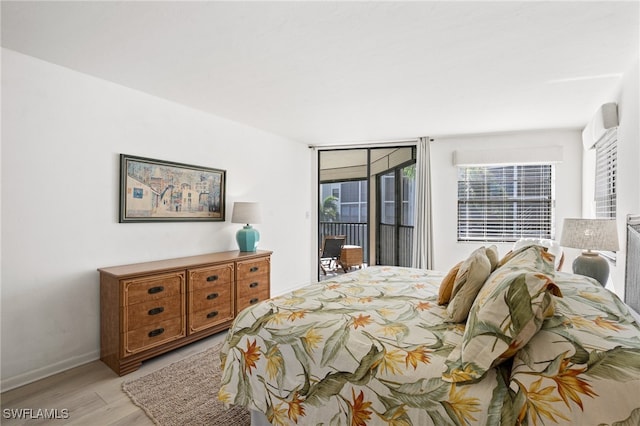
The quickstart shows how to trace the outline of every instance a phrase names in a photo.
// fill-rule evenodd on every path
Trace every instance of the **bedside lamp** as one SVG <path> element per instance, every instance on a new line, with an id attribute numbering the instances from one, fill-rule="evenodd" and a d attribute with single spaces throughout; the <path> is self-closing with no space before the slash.
<path id="1" fill-rule="evenodd" d="M 236 238 L 240 252 L 255 252 L 259 241 L 259 232 L 250 225 L 251 224 L 261 223 L 261 217 L 259 204 L 255 202 L 235 202 L 233 208 L 232 218 L 231 222 L 246 224 L 243 228 L 238 230 L 236 234 Z"/>
<path id="2" fill-rule="evenodd" d="M 596 250 L 617 251 L 619 247 L 616 223 L 615 219 L 574 219 L 566 218 L 564 222 L 560 245 L 566 247 L 577 248 L 585 250 L 573 261 L 573 273 L 583 275 L 594 278 L 604 287 L 608 279 L 609 271 L 609 262 L 597 253 L 590 250 Z"/>

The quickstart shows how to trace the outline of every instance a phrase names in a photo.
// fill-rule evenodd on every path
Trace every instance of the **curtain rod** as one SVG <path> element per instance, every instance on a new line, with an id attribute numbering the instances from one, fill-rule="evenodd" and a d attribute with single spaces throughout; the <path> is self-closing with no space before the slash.
<path id="1" fill-rule="evenodd" d="M 371 141 L 367 142 L 347 143 L 336 144 L 316 145 L 310 144 L 307 146 L 311 149 L 322 150 L 336 149 L 347 148 L 368 148 L 402 146 L 407 146 L 416 145 L 418 138 L 413 139 L 388 140 L 382 141 Z M 430 142 L 434 140 L 430 138 Z"/>

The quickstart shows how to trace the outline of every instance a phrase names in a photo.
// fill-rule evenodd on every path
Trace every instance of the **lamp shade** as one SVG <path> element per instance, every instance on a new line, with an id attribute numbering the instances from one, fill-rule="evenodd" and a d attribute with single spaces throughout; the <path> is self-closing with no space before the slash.
<path id="1" fill-rule="evenodd" d="M 576 248 L 586 250 L 596 250 L 615 251 L 619 250 L 619 244 L 616 223 L 615 219 L 586 219 L 564 218 L 563 228 L 560 245 L 566 247 Z"/>
<path id="2" fill-rule="evenodd" d="M 255 202 L 234 202 L 233 210 L 231 222 L 233 223 L 254 224 L 261 223 L 261 215 L 259 203 Z"/>

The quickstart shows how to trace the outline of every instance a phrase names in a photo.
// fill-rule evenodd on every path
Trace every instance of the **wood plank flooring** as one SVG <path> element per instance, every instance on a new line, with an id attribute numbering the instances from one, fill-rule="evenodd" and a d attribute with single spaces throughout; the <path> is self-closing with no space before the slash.
<path id="1" fill-rule="evenodd" d="M 122 383 L 145 375 L 194 354 L 214 346 L 222 341 L 226 335 L 225 331 L 204 339 L 155 358 L 144 362 L 139 370 L 122 377 L 117 376 L 112 370 L 100 361 L 95 361 L 1 394 L 1 403 L 0 424 L 5 425 L 50 425 L 125 426 L 138 425 L 145 426 L 153 424 L 142 409 L 133 404 L 130 399 L 121 389 Z M 57 410 L 58 419 L 54 420 L 36 419 L 38 409 Z M 10 418 L 12 409 L 17 410 L 23 409 L 22 413 L 27 415 L 27 419 Z M 67 410 L 68 418 L 64 419 L 59 417 L 66 417 L 63 410 Z M 31 413 L 25 412 L 24 409 L 32 409 Z"/>

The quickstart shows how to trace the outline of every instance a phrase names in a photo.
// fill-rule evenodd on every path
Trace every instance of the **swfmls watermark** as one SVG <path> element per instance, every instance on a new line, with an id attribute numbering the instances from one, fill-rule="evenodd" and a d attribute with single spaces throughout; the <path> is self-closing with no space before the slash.
<path id="1" fill-rule="evenodd" d="M 64 420 L 70 418 L 69 410 L 65 408 L 60 409 L 56 408 L 6 408 L 2 410 L 2 417 L 5 419 L 38 420 Z"/>

